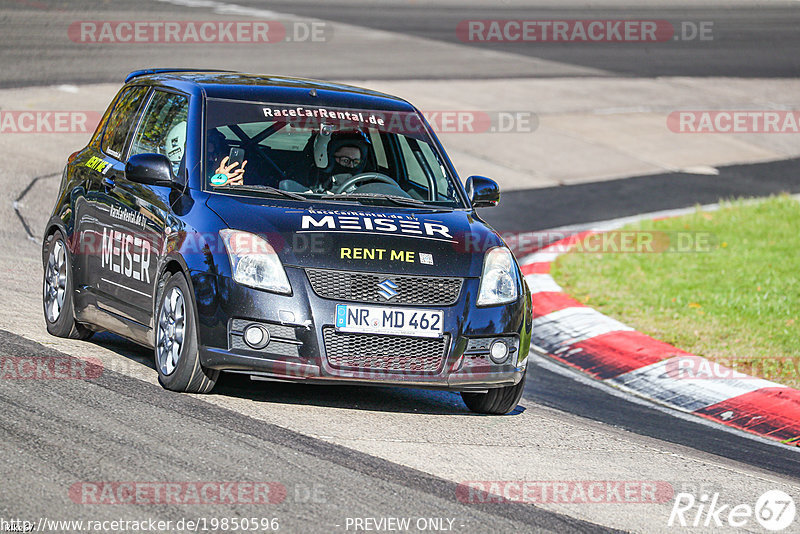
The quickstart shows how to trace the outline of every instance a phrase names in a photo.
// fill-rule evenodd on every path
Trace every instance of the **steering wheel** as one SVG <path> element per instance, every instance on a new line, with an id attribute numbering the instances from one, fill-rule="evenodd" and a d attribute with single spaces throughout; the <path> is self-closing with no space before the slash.
<path id="1" fill-rule="evenodd" d="M 398 186 L 397 182 L 388 176 L 378 172 L 367 172 L 355 175 L 346 180 L 332 189 L 332 193 L 337 194 L 343 193 L 349 189 L 354 189 L 354 186 L 359 183 L 369 181 L 376 181 Z"/>

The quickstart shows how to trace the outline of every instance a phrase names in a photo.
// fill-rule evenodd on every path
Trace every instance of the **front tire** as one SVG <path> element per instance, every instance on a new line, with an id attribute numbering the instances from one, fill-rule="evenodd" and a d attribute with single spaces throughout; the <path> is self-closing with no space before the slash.
<path id="1" fill-rule="evenodd" d="M 508 386 L 490 389 L 485 393 L 479 393 L 461 392 L 462 399 L 466 405 L 471 411 L 482 414 L 503 415 L 512 411 L 517 405 L 523 393 L 526 375 L 526 371 L 519 383 L 513 386 Z"/>
<path id="2" fill-rule="evenodd" d="M 192 393 L 207 393 L 212 390 L 219 375 L 219 371 L 207 369 L 200 365 L 197 330 L 195 320 L 193 300 L 185 277 L 180 272 L 173 275 L 166 274 L 159 285 L 156 313 L 155 362 L 159 377 L 160 384 L 167 390 Z"/>
<path id="3" fill-rule="evenodd" d="M 74 316 L 72 267 L 71 260 L 65 238 L 59 230 L 48 236 L 45 246 L 47 259 L 44 265 L 43 288 L 43 309 L 47 330 L 52 335 L 59 337 L 72 339 L 85 340 L 93 336 L 93 331 L 76 322 Z"/>

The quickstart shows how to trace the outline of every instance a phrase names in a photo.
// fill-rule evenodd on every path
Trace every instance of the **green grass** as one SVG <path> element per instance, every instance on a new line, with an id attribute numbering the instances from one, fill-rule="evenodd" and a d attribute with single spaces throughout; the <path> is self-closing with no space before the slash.
<path id="1" fill-rule="evenodd" d="M 712 247 L 706 252 L 622 253 L 571 252 L 560 257 L 553 266 L 553 276 L 566 291 L 582 302 L 651 336 L 741 371 L 800 388 L 800 203 L 785 194 L 752 204 L 740 201 L 725 203 L 719 211 L 705 212 L 698 210 L 691 215 L 659 221 L 647 221 L 624 228 L 655 232 L 655 242 L 664 242 L 662 231 L 668 232 L 672 243 L 680 231 L 685 236 L 711 236 Z"/>

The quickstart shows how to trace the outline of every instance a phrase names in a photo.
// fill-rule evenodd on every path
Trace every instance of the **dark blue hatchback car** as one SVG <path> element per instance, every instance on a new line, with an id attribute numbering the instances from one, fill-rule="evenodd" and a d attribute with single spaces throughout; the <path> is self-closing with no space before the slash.
<path id="1" fill-rule="evenodd" d="M 210 392 L 221 371 L 243 373 L 262 379 L 410 386 L 460 391 L 467 406 L 475 412 L 501 414 L 515 408 L 524 386 L 532 323 L 531 297 L 515 259 L 498 234 L 480 219 L 474 208 L 496 205 L 500 191 L 494 181 L 473 175 L 463 187 L 444 150 L 420 112 L 405 100 L 364 89 L 316 81 L 225 72 L 154 69 L 130 74 L 86 147 L 70 156 L 44 238 L 43 309 L 50 334 L 84 339 L 97 331 L 110 331 L 153 349 L 160 382 L 168 390 Z"/>

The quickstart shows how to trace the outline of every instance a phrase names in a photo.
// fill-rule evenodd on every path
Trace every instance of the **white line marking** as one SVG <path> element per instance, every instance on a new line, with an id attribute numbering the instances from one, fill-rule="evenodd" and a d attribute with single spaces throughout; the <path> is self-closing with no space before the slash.
<path id="1" fill-rule="evenodd" d="M 146 293 L 129 287 L 122 284 L 117 283 L 104 278 L 101 278 L 102 281 L 128 290 L 139 294 L 149 298 L 152 296 Z"/>
<path id="2" fill-rule="evenodd" d="M 534 263 L 549 263 L 554 261 L 561 253 L 557 251 L 549 252 L 543 251 L 539 251 L 534 253 L 527 256 L 522 259 L 521 264 L 526 265 Z"/>
<path id="3" fill-rule="evenodd" d="M 773 382 L 758 378 L 683 378 L 679 376 L 681 369 L 678 363 L 687 357 L 677 356 L 648 365 L 608 380 L 634 391 L 641 395 L 689 412 L 693 412 L 724 401 L 762 388 L 785 387 Z"/>
<path id="4" fill-rule="evenodd" d="M 563 292 L 563 288 L 557 284 L 550 274 L 530 274 L 525 276 L 526 281 L 532 294 L 543 292 Z"/>
<path id="5" fill-rule="evenodd" d="M 632 328 L 591 308 L 585 307 L 569 307 L 534 319 L 532 330 L 536 339 L 540 342 L 545 340 L 551 348 L 555 346 L 564 347 L 611 332 L 622 331 L 632 331 Z"/>

